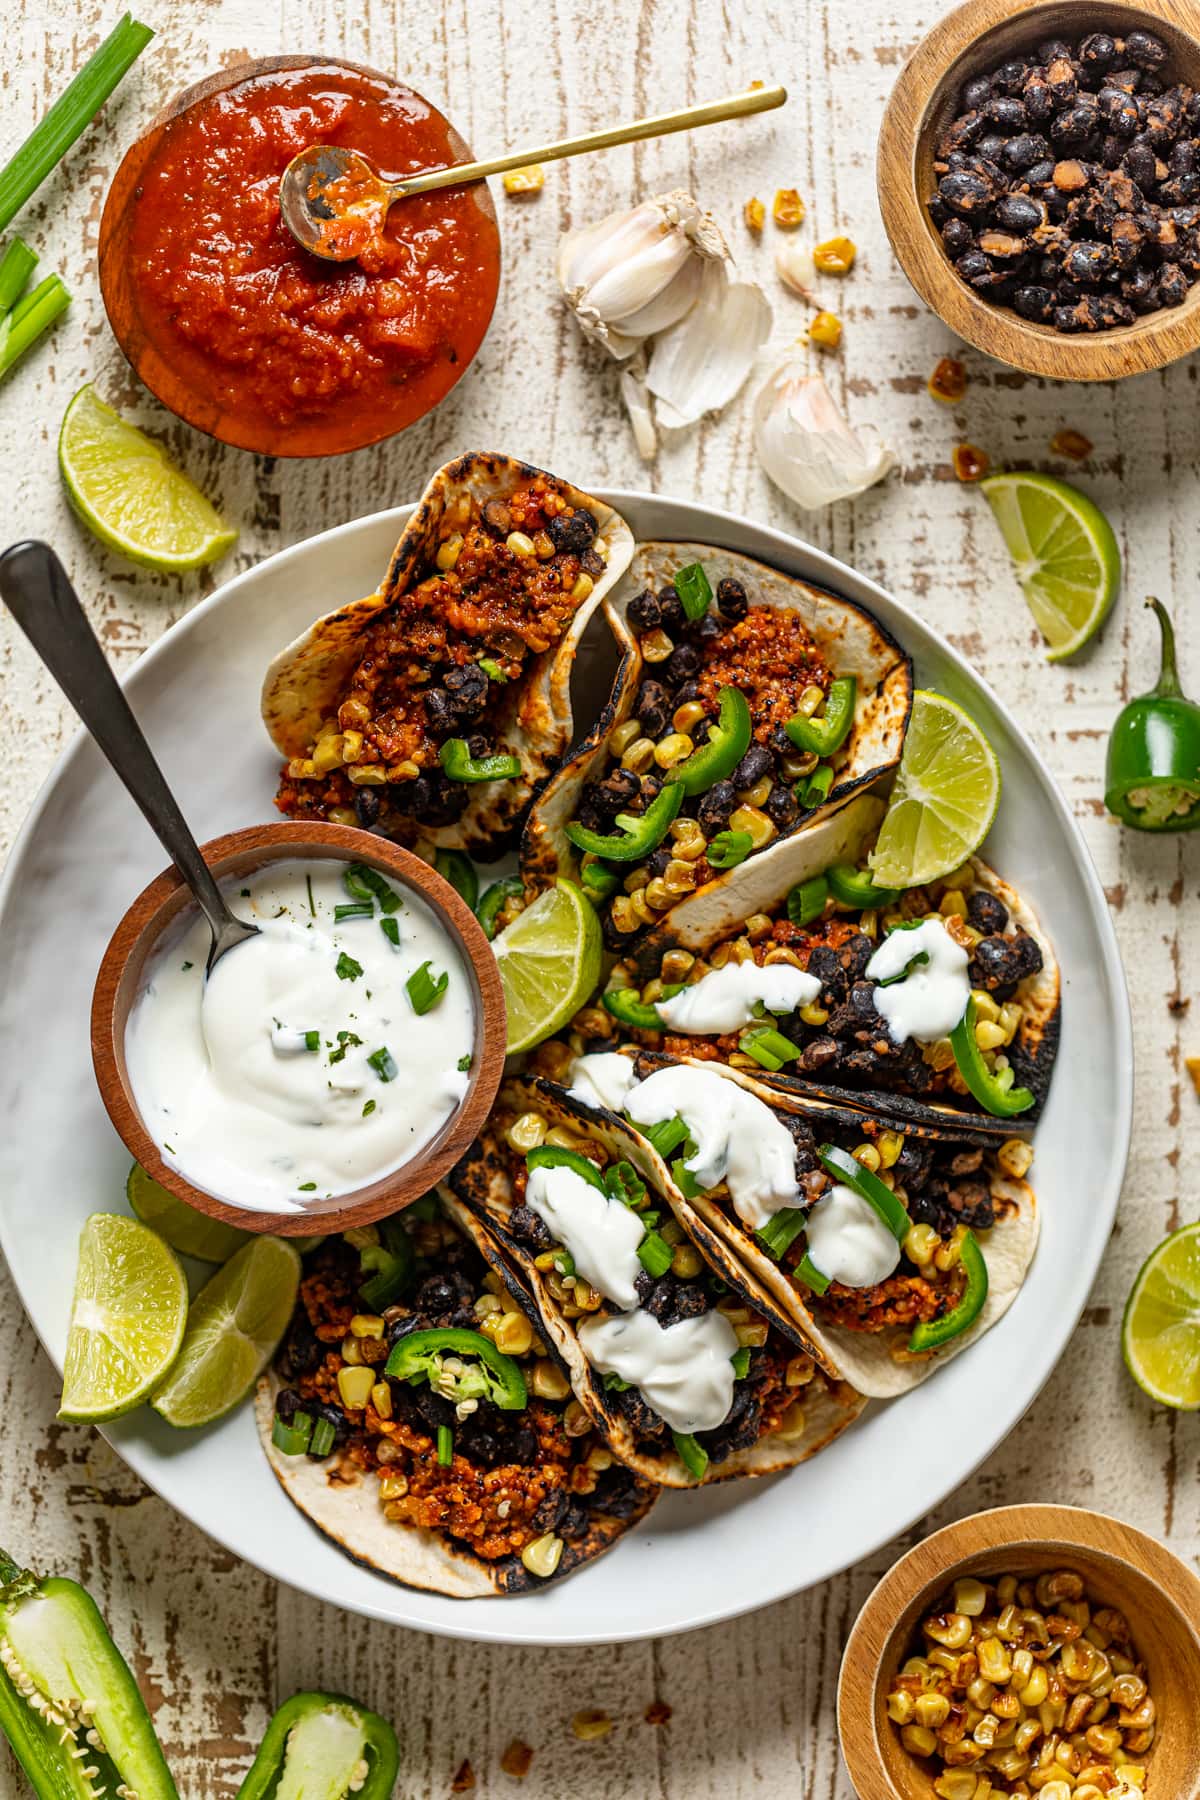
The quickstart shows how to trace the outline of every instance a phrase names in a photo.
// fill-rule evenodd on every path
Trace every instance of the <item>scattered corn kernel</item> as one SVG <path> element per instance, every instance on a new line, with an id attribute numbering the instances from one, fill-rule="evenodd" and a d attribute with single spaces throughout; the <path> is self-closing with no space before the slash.
<path id="1" fill-rule="evenodd" d="M 960 360 L 950 357 L 942 357 L 928 378 L 927 388 L 931 397 L 946 404 L 955 404 L 963 398 L 967 384 L 965 366 Z"/>
<path id="2" fill-rule="evenodd" d="M 692 753 L 694 746 L 692 738 L 683 732 L 672 732 L 658 742 L 653 751 L 654 761 L 663 769 L 669 768 L 682 761 Z"/>
<path id="3" fill-rule="evenodd" d="M 823 309 L 816 314 L 808 328 L 808 338 L 823 348 L 834 349 L 840 344 L 843 327 L 839 316 Z"/>
<path id="4" fill-rule="evenodd" d="M 505 1137 L 509 1147 L 523 1154 L 544 1143 L 547 1133 L 547 1124 L 543 1116 L 535 1112 L 526 1112 L 518 1117 L 506 1130 Z"/>
<path id="5" fill-rule="evenodd" d="M 503 177 L 504 191 L 511 197 L 520 197 L 540 192 L 544 186 L 545 176 L 543 168 L 535 164 L 507 172 Z"/>
<path id="6" fill-rule="evenodd" d="M 572 1718 L 571 1727 L 574 1736 L 581 1741 L 593 1741 L 603 1738 L 611 1732 L 613 1723 L 608 1714 L 598 1709 L 587 1709 L 576 1713 Z"/>
<path id="7" fill-rule="evenodd" d="M 793 229 L 801 224 L 805 216 L 805 205 L 796 189 L 779 189 L 775 194 L 772 209 L 772 217 L 777 227 L 788 230 Z"/>
<path id="8" fill-rule="evenodd" d="M 856 253 L 856 244 L 846 236 L 835 236 L 814 247 L 813 258 L 817 271 L 824 274 L 841 275 L 847 274 L 854 264 Z"/>
<path id="9" fill-rule="evenodd" d="M 506 540 L 506 548 L 514 555 L 529 559 L 535 555 L 535 547 L 531 538 L 525 533 L 518 531 L 510 532 Z"/>
<path id="10" fill-rule="evenodd" d="M 1094 447 L 1092 441 L 1082 433 L 1070 428 L 1063 428 L 1054 434 L 1050 441 L 1049 447 L 1053 454 L 1065 456 L 1072 460 L 1081 461 L 1087 458 Z"/>
<path id="11" fill-rule="evenodd" d="M 745 225 L 752 232 L 757 234 L 763 231 L 765 219 L 765 208 L 763 202 L 756 196 L 747 200 L 744 205 L 743 214 Z"/>
<path id="12" fill-rule="evenodd" d="M 1185 1068 L 1191 1079 L 1196 1095 L 1200 1099 L 1200 1055 L 1185 1058 Z"/>
<path id="13" fill-rule="evenodd" d="M 551 1532 L 530 1542 L 521 1551 L 521 1560 L 526 1569 L 539 1577 L 546 1578 L 554 1574 L 561 1560 L 564 1545 L 563 1540 Z"/>
<path id="14" fill-rule="evenodd" d="M 952 462 L 955 475 L 960 482 L 968 483 L 980 480 L 988 472 L 990 461 L 987 453 L 977 446 L 969 443 L 963 443 L 955 447 L 952 453 Z"/>

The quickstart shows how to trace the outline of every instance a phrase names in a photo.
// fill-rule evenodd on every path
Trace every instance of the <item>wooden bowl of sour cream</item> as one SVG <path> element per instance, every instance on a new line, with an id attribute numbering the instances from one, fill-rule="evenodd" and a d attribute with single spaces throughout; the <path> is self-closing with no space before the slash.
<path id="1" fill-rule="evenodd" d="M 456 890 L 417 856 L 365 832 L 324 823 L 278 823 L 245 829 L 205 843 L 201 851 L 236 912 L 272 929 L 226 953 L 205 987 L 208 931 L 176 869 L 164 871 L 136 898 L 114 933 L 97 974 L 91 1021 L 93 1064 L 102 1100 L 125 1146 L 158 1183 L 197 1211 L 244 1230 L 288 1236 L 341 1231 L 389 1216 L 433 1188 L 474 1140 L 492 1105 L 503 1072 L 506 1032 L 504 998 L 493 951 L 473 914 Z M 375 874 L 392 910 L 344 887 L 344 870 L 356 864 Z M 421 1012 L 418 1005 L 443 967 L 458 987 Z M 299 885 L 295 908 L 259 910 L 269 896 L 289 895 Z M 406 983 L 416 956 L 432 958 L 415 990 Z M 337 996 L 338 1018 L 315 1016 L 330 993 Z M 271 956 L 270 969 L 236 960 L 257 954 Z M 331 981 L 324 945 L 338 952 Z M 332 923 L 334 897 L 349 917 Z M 222 1044 L 230 1046 L 230 1062 L 218 1070 Z M 388 1160 L 402 1138 L 414 1148 Z M 343 1173 L 329 1174 L 331 1156 Z M 163 1126 L 176 1113 L 181 1127 Z"/>

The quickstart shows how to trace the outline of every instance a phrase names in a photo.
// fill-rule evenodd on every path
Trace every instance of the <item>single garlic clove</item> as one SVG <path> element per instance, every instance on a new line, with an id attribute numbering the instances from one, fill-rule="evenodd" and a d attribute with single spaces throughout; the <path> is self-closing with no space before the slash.
<path id="1" fill-rule="evenodd" d="M 619 381 L 621 397 L 629 417 L 639 455 L 644 461 L 651 462 L 657 454 L 658 440 L 650 397 L 645 383 L 644 358 L 637 364 L 626 364 L 621 371 Z"/>
<path id="2" fill-rule="evenodd" d="M 816 298 L 815 287 L 816 269 L 811 249 L 797 238 L 787 236 L 776 250 L 774 259 L 776 271 L 779 277 L 789 289 L 802 298 L 814 302 Z"/>
<path id="3" fill-rule="evenodd" d="M 803 356 L 792 350 L 767 377 L 754 402 L 755 447 L 768 477 L 801 507 L 813 510 L 861 493 L 881 479 L 897 464 L 895 454 L 870 431 L 860 435 L 851 428 L 821 377 L 807 375 Z"/>
<path id="4" fill-rule="evenodd" d="M 648 364 L 646 385 L 657 400 L 656 414 L 659 424 L 669 429 L 693 423 L 707 413 L 724 407 L 743 386 L 772 327 L 772 310 L 765 296 L 755 284 L 731 279 L 724 261 L 705 263 L 700 294 L 690 311 L 675 325 L 655 338 Z"/>

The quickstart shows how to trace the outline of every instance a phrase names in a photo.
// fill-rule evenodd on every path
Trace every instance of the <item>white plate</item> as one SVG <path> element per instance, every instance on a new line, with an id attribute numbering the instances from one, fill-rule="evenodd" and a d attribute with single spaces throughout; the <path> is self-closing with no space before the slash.
<path id="1" fill-rule="evenodd" d="M 550 1645 L 607 1642 L 681 1631 L 756 1608 L 824 1579 L 868 1555 L 957 1487 L 1024 1414 L 1059 1357 L 1084 1305 L 1112 1225 L 1126 1160 L 1131 1119 L 1132 1055 L 1128 1002 L 1114 934 L 1094 869 L 1063 801 L 1011 716 L 950 647 L 871 582 L 799 541 L 696 506 L 646 495 L 609 494 L 639 536 L 699 540 L 747 552 L 865 603 L 915 654 L 919 682 L 958 698 L 980 720 L 1003 763 L 1004 795 L 988 854 L 1032 898 L 1059 952 L 1064 980 L 1063 1034 L 1049 1105 L 1037 1134 L 1036 1183 L 1044 1219 L 1038 1256 L 1018 1300 L 1000 1326 L 962 1357 L 902 1401 L 876 1406 L 823 1456 L 783 1477 L 665 1498 L 645 1525 L 607 1557 L 556 1588 L 524 1598 L 456 1601 L 409 1591 L 349 1562 L 313 1530 L 279 1491 L 258 1446 L 248 1405 L 202 1434 L 175 1433 L 146 1409 L 109 1429 L 110 1442 L 145 1481 L 204 1532 L 272 1576 L 366 1616 L 465 1638 Z M 12 854 L 0 894 L 0 1239 L 30 1318 L 50 1355 L 62 1366 L 80 1225 L 92 1210 L 122 1210 L 127 1159 L 94 1089 L 87 1032 L 93 979 L 107 938 L 130 900 L 164 862 L 150 832 L 90 741 L 75 740 L 50 777 Z M 271 817 L 278 762 L 259 723 L 258 691 L 268 659 L 321 611 L 374 589 L 407 513 L 400 508 L 350 523 L 273 557 L 200 604 L 137 663 L 126 686 L 197 836 L 204 838 Z"/>

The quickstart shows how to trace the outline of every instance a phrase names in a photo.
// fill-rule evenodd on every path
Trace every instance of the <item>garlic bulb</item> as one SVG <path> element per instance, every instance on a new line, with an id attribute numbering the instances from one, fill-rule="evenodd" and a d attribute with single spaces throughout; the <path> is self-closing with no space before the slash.
<path id="1" fill-rule="evenodd" d="M 702 267 L 700 292 L 691 309 L 678 322 L 655 337 L 647 368 L 646 385 L 657 401 L 656 414 L 659 425 L 673 429 L 697 422 L 705 413 L 723 408 L 741 389 L 772 329 L 772 310 L 764 294 L 755 284 L 731 279 L 727 263 L 712 261 Z"/>
<path id="2" fill-rule="evenodd" d="M 800 297 L 809 301 L 816 301 L 815 284 L 816 272 L 812 250 L 795 236 L 785 237 L 774 258 L 776 272 L 785 285 Z"/>
<path id="3" fill-rule="evenodd" d="M 620 361 L 630 356 L 647 336 L 673 326 L 690 310 L 700 291 L 703 272 L 709 262 L 725 263 L 730 253 L 715 222 L 688 193 L 674 192 L 646 200 L 629 211 L 611 214 L 592 227 L 567 233 L 560 243 L 556 267 L 560 288 L 584 331 Z"/>
<path id="4" fill-rule="evenodd" d="M 859 494 L 883 478 L 896 464 L 896 455 L 869 430 L 861 436 L 850 427 L 821 377 L 807 375 L 803 356 L 793 349 L 766 379 L 754 402 L 754 430 L 756 450 L 769 477 L 802 508 L 813 509 Z"/>

